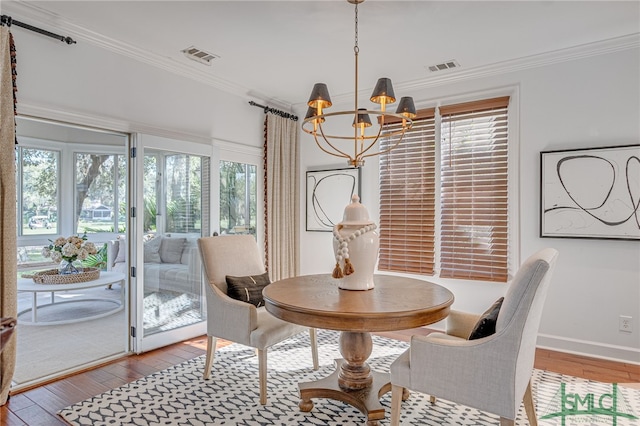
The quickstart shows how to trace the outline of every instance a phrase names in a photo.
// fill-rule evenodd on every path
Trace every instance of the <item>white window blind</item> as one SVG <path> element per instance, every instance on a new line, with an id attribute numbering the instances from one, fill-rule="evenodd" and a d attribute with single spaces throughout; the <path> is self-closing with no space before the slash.
<path id="1" fill-rule="evenodd" d="M 413 121 L 413 126 L 404 136 L 400 144 L 391 151 L 380 155 L 380 244 L 378 270 L 434 275 L 435 216 L 435 130 L 434 109 L 420 111 L 420 116 Z M 397 142 L 398 136 L 380 140 L 380 150 L 383 151 Z M 399 122 L 385 123 L 385 130 L 395 130 L 399 128 Z"/>
<path id="2" fill-rule="evenodd" d="M 509 96 L 481 101 L 440 107 L 441 121 L 441 180 L 440 277 L 505 282 L 508 278 L 508 142 L 508 110 Z"/>

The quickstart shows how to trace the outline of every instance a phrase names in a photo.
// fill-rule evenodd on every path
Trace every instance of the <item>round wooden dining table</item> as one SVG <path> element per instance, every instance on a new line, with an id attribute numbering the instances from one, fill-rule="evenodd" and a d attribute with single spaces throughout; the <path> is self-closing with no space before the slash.
<path id="1" fill-rule="evenodd" d="M 312 398 L 329 398 L 339 400 L 354 406 L 367 416 L 367 424 L 372 426 L 385 417 L 385 410 L 378 399 L 391 390 L 389 374 L 373 371 L 366 362 L 373 350 L 371 332 L 393 331 L 413 328 L 434 323 L 446 317 L 454 300 L 453 294 L 445 288 L 430 282 L 412 278 L 388 275 L 374 275 L 374 289 L 360 291 L 339 289 L 339 279 L 332 278 L 330 274 L 293 277 L 271 283 L 263 291 L 266 309 L 274 316 L 286 321 L 315 328 L 341 331 L 339 346 L 343 359 L 336 360 L 336 370 L 329 376 L 318 381 L 299 383 L 300 399 L 299 407 L 303 411 L 312 411 L 313 405 Z"/>

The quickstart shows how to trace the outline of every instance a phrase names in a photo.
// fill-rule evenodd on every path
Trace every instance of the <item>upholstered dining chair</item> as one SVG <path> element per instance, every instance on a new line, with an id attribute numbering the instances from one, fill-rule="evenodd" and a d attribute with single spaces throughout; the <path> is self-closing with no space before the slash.
<path id="1" fill-rule="evenodd" d="M 230 235 L 224 236 L 204 237 L 197 240 L 208 285 L 206 285 L 207 317 L 207 350 L 204 374 L 204 379 L 209 379 L 216 349 L 217 337 L 257 349 L 259 365 L 260 402 L 264 406 L 267 401 L 267 348 L 305 330 L 310 333 L 313 364 L 314 369 L 318 370 L 318 359 L 315 329 L 311 329 L 283 321 L 272 316 L 263 306 L 257 307 L 252 304 L 228 296 L 227 276 L 237 277 L 258 276 L 265 273 L 265 267 L 255 238 L 250 235 Z"/>
<path id="2" fill-rule="evenodd" d="M 437 397 L 498 415 L 501 426 L 514 425 L 522 400 L 530 425 L 537 425 L 537 420 L 531 386 L 537 334 L 550 279 L 558 254 L 555 249 L 547 248 L 535 253 L 524 262 L 510 284 L 498 312 L 494 334 L 468 341 L 469 336 L 480 316 L 452 311 L 447 319 L 447 333 L 432 333 L 426 336 L 412 336 L 410 347 L 393 362 L 390 369 L 392 386 L 391 425 L 399 425 L 403 391 L 407 389 L 430 395 L 433 404 Z"/>

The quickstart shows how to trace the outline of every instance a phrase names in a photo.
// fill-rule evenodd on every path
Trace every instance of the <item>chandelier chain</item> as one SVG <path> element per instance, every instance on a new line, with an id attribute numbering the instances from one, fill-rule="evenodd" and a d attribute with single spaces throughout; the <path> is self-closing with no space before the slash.
<path id="1" fill-rule="evenodd" d="M 359 53 L 358 38 L 358 5 L 356 2 L 355 7 L 355 38 L 354 51 L 356 54 Z"/>

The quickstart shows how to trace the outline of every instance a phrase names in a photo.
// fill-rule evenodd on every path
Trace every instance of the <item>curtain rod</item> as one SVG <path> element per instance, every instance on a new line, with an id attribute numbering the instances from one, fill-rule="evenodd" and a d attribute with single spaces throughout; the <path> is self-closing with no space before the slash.
<path id="1" fill-rule="evenodd" d="M 48 31 L 40 28 L 35 27 L 25 23 L 12 19 L 11 16 L 5 15 L 0 15 L 0 25 L 5 25 L 9 27 L 15 25 L 40 34 L 65 42 L 70 45 L 77 42 L 70 37 L 65 37 Z"/>
<path id="2" fill-rule="evenodd" d="M 264 109 L 264 113 L 271 113 L 282 117 L 285 118 L 291 119 L 293 121 L 298 121 L 298 116 L 288 113 L 284 111 L 273 108 L 266 106 L 260 105 L 253 101 L 249 101 L 249 105 L 259 107 Z"/>

